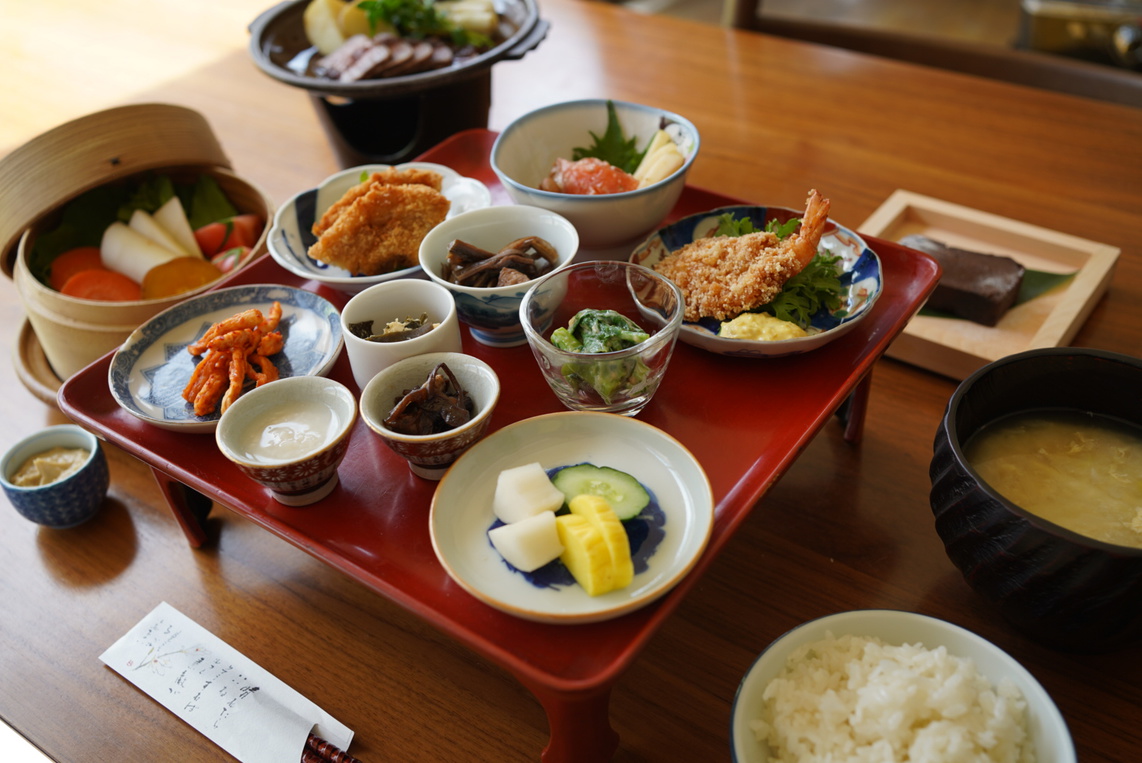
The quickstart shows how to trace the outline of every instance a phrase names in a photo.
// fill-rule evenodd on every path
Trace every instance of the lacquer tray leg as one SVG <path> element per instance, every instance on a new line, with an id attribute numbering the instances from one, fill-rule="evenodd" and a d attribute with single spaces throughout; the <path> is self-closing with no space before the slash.
<path id="1" fill-rule="evenodd" d="M 544 763 L 601 763 L 611 760 L 618 746 L 619 736 L 611 727 L 609 717 L 610 686 L 602 687 L 589 694 L 561 692 L 525 681 L 524 683 L 544 707 L 549 724 L 550 738 L 541 758 Z"/>
<path id="2" fill-rule="evenodd" d="M 206 544 L 205 520 L 212 506 L 212 501 L 204 495 L 173 479 L 158 469 L 151 467 L 154 477 L 170 508 L 192 547 L 198 548 Z"/>
<path id="3" fill-rule="evenodd" d="M 838 410 L 837 414 L 844 426 L 844 439 L 854 445 L 860 443 L 862 436 L 871 384 L 872 371 L 870 370 L 858 383 L 850 395 Z"/>

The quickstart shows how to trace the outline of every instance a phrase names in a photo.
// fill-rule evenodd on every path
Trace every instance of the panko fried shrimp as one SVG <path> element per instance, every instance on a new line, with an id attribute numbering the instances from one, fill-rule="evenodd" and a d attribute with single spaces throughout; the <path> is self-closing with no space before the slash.
<path id="1" fill-rule="evenodd" d="M 218 409 L 223 413 L 241 395 L 247 380 L 252 380 L 256 386 L 278 379 L 279 373 L 268 356 L 280 351 L 284 345 L 284 340 L 278 328 L 282 312 L 280 303 L 275 301 L 267 314 L 252 308 L 212 325 L 200 339 L 187 346 L 188 352 L 195 356 L 202 356 L 182 393 L 183 398 L 193 405 L 195 416 L 206 416 Z"/>
<path id="2" fill-rule="evenodd" d="M 310 257 L 344 269 L 356 275 L 377 275 L 416 265 L 420 242 L 430 230 L 446 218 L 451 202 L 441 193 L 442 179 L 439 173 L 429 170 L 410 168 L 403 170 L 391 169 L 373 174 L 368 180 L 352 188 L 328 209 L 312 229 L 318 240 L 309 250 Z"/>
<path id="3" fill-rule="evenodd" d="M 723 321 L 768 303 L 783 289 L 788 280 L 798 274 L 815 256 L 827 220 L 830 202 L 812 189 L 806 203 L 806 211 L 797 232 L 781 241 L 772 232 L 757 232 L 735 237 L 723 236 L 702 238 L 674 251 L 655 264 L 654 269 L 677 284 L 683 293 L 686 305 L 684 317 L 688 322 L 710 317 Z"/>

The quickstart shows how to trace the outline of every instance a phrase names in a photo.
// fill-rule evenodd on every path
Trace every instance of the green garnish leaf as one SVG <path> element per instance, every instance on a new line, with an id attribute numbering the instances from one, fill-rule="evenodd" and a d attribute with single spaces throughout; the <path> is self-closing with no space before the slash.
<path id="1" fill-rule="evenodd" d="M 493 41 L 486 36 L 466 29 L 451 22 L 435 8 L 432 0 L 363 0 L 357 5 L 365 12 L 372 34 L 376 34 L 378 28 L 383 21 L 394 29 L 401 38 L 424 39 L 432 37 L 448 38 L 457 47 L 473 46 L 481 49 L 492 47 Z"/>
<path id="2" fill-rule="evenodd" d="M 119 207 L 117 216 L 118 220 L 125 223 L 129 221 L 134 211 L 141 210 L 150 214 L 156 211 L 175 194 L 174 185 L 170 178 L 164 175 L 157 175 L 146 179 L 139 184 L 125 202 Z"/>
<path id="3" fill-rule="evenodd" d="M 192 228 L 197 229 L 210 223 L 233 217 L 239 213 L 214 178 L 207 175 L 201 175 L 195 183 L 185 189 L 180 188 L 180 198 Z"/>
<path id="4" fill-rule="evenodd" d="M 607 126 L 603 136 L 590 132 L 594 142 L 589 148 L 577 147 L 572 150 L 572 159 L 576 161 L 588 157 L 598 158 L 628 173 L 634 173 L 645 154 L 645 148 L 640 152 L 636 147 L 636 138 L 627 139 L 624 135 L 613 101 L 607 100 L 608 117 Z"/>
<path id="5" fill-rule="evenodd" d="M 756 230 L 751 220 L 747 217 L 739 219 L 735 218 L 732 213 L 722 213 L 718 219 L 718 226 L 713 235 L 716 236 L 723 236 L 736 237 L 756 232 Z"/>
<path id="6" fill-rule="evenodd" d="M 788 281 L 781 292 L 769 303 L 761 307 L 756 311 L 769 313 L 780 319 L 791 322 L 808 329 L 813 315 L 823 308 L 835 312 L 840 306 L 841 285 L 838 275 L 837 263 L 842 259 L 838 256 L 832 256 L 818 252 L 802 271 Z"/>

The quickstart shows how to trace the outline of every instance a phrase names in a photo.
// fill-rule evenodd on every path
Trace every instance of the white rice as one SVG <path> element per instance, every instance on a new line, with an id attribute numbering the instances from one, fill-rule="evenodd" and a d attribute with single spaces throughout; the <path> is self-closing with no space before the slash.
<path id="1" fill-rule="evenodd" d="M 943 646 L 928 650 L 920 644 L 894 646 L 875 638 L 844 636 L 835 639 L 830 633 L 826 638 L 801 647 L 788 657 L 783 671 L 765 687 L 763 715 L 749 724 L 759 742 L 769 744 L 770 760 L 785 763 L 886 763 L 898 761 L 941 763 L 1034 763 L 1035 755 L 1026 724 L 1026 703 L 1017 687 L 1005 678 L 995 688 L 981 675 L 971 659 L 949 655 Z"/>

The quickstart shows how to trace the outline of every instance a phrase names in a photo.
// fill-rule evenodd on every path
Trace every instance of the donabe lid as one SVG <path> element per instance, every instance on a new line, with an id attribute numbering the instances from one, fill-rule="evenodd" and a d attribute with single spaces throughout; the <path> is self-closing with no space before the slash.
<path id="1" fill-rule="evenodd" d="M 168 104 L 135 104 L 94 113 L 66 123 L 38 136 L 0 160 L 0 267 L 7 276 L 12 277 L 20 237 L 30 227 L 61 206 L 95 187 L 145 171 L 171 166 L 232 167 L 217 139 L 203 116 L 192 109 Z"/>

